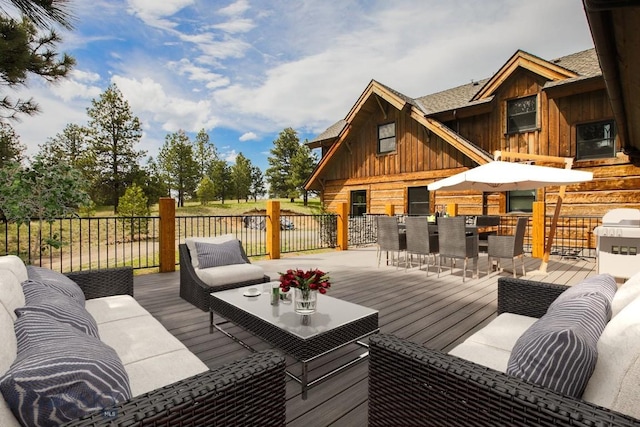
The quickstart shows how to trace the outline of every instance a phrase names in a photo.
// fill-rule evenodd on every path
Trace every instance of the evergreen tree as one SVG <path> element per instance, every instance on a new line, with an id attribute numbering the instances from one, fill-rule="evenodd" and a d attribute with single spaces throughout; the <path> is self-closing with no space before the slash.
<path id="1" fill-rule="evenodd" d="M 67 76 L 75 64 L 75 60 L 67 54 L 60 55 L 55 50 L 56 45 L 61 42 L 61 38 L 52 29 L 40 34 L 33 22 L 27 18 L 18 21 L 7 16 L 0 16 L 0 86 L 11 87 L 25 85 L 29 76 L 34 75 L 41 77 L 48 81 L 55 81 Z M 0 117 L 11 119 L 17 119 L 19 114 L 33 115 L 40 109 L 34 100 L 13 99 L 7 95 L 0 98 Z M 45 0 L 41 0 L 41 4 L 47 2 Z"/>
<path id="2" fill-rule="evenodd" d="M 127 188 L 124 194 L 120 199 L 118 205 L 118 215 L 127 228 L 131 236 L 138 234 L 146 234 L 148 231 L 148 217 L 150 213 L 148 205 L 148 200 L 142 188 L 134 184 Z"/>
<path id="3" fill-rule="evenodd" d="M 239 153 L 236 158 L 236 162 L 231 168 L 231 178 L 232 176 L 234 195 L 238 202 L 242 199 L 248 200 L 250 194 L 251 184 L 251 178 L 252 165 L 250 160 L 245 157 L 242 153 Z"/>
<path id="4" fill-rule="evenodd" d="M 196 136 L 194 144 L 194 157 L 198 165 L 198 172 L 200 177 L 205 177 L 209 163 L 213 160 L 218 159 L 218 154 L 216 148 L 210 141 L 209 135 L 202 128 Z"/>
<path id="5" fill-rule="evenodd" d="M 117 213 L 118 202 L 119 198 L 127 187 L 133 180 L 132 175 L 140 158 L 144 155 L 144 151 L 136 151 L 134 147 L 139 141 L 142 135 L 141 124 L 138 118 L 133 115 L 128 102 L 123 97 L 116 85 L 112 84 L 97 100 L 92 100 L 92 106 L 86 110 L 90 118 L 87 129 L 89 144 L 95 157 L 98 183 L 108 189 L 114 208 L 114 213 Z"/>
<path id="6" fill-rule="evenodd" d="M 255 166 L 251 166 L 251 179 L 250 196 L 253 197 L 254 201 L 257 201 L 258 197 L 262 197 L 266 192 L 264 178 L 263 174 L 259 167 Z"/>
<path id="7" fill-rule="evenodd" d="M 52 24 L 58 24 L 68 29 L 72 29 L 74 17 L 68 6 L 71 3 L 67 0 L 2 0 L 0 3 L 9 3 L 36 26 L 43 29 L 50 28 Z M 5 11 L 4 7 L 0 6 L 0 10 Z"/>
<path id="8" fill-rule="evenodd" d="M 317 164 L 318 160 L 314 153 L 312 153 L 308 146 L 304 144 L 301 144 L 297 152 L 293 157 L 291 161 L 291 172 L 289 176 L 289 184 L 299 195 L 300 193 L 303 197 L 305 207 L 308 202 L 308 197 L 307 192 L 304 188 L 304 184 L 311 175 Z"/>
<path id="9" fill-rule="evenodd" d="M 215 198 L 219 200 L 224 204 L 225 200 L 229 198 L 232 192 L 231 173 L 230 169 L 226 161 L 217 159 L 211 162 L 209 166 L 208 173 L 209 176 L 214 185 L 214 190 Z"/>
<path id="10" fill-rule="evenodd" d="M 160 169 L 153 157 L 149 157 L 147 161 L 147 165 L 140 169 L 140 175 L 134 180 L 136 184 L 142 188 L 147 198 L 148 204 L 150 206 L 159 202 L 159 198 L 164 197 L 168 197 L 170 192 L 168 187 Z"/>
<path id="11" fill-rule="evenodd" d="M 177 132 L 166 136 L 164 144 L 160 151 L 158 158 L 159 165 L 170 188 L 178 192 L 178 207 L 184 206 L 185 197 L 194 195 L 200 178 L 198 170 L 198 164 L 194 158 L 193 147 L 189 138 L 182 129 Z"/>
<path id="12" fill-rule="evenodd" d="M 20 143 L 19 139 L 12 126 L 7 123 L 0 122 L 0 169 L 10 162 L 15 162 L 20 163 L 23 158 L 22 154 L 26 148 Z"/>
<path id="13" fill-rule="evenodd" d="M 215 192 L 215 187 L 213 183 L 209 177 L 205 175 L 200 182 L 197 191 L 197 195 L 202 205 L 206 205 L 209 202 L 215 200 L 216 195 Z"/>
<path id="14" fill-rule="evenodd" d="M 280 132 L 279 137 L 274 142 L 274 146 L 270 151 L 271 156 L 267 157 L 270 165 L 266 172 L 267 179 L 270 188 L 269 191 L 270 197 L 279 198 L 289 197 L 293 202 L 296 193 L 296 189 L 289 178 L 292 171 L 291 166 L 292 159 L 298 151 L 300 146 L 299 139 L 295 130 L 291 128 L 287 128 Z"/>

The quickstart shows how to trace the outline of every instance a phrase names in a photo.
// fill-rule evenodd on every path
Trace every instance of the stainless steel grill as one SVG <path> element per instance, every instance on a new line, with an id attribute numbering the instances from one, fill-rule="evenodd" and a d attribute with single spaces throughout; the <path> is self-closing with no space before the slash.
<path id="1" fill-rule="evenodd" d="M 595 228 L 594 232 L 597 237 L 597 251 L 598 273 L 608 273 L 617 278 L 627 279 L 640 270 L 640 256 L 637 251 L 640 246 L 640 209 L 613 209 L 603 216 L 602 225 Z"/>

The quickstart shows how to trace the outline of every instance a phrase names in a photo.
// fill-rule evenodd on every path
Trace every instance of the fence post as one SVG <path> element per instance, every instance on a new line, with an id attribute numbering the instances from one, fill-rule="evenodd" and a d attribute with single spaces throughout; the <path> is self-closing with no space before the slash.
<path id="1" fill-rule="evenodd" d="M 164 197 L 159 199 L 159 214 L 160 218 L 159 225 L 160 229 L 159 234 L 159 251 L 160 255 L 159 264 L 159 270 L 161 273 L 166 272 L 171 272 L 175 271 L 176 258 L 175 215 L 175 202 L 173 198 Z"/>
<path id="2" fill-rule="evenodd" d="M 385 214 L 389 216 L 394 216 L 395 214 L 395 206 L 392 204 L 386 204 L 385 207 Z"/>
<path id="3" fill-rule="evenodd" d="M 546 218 L 545 211 L 546 209 L 544 201 L 533 202 L 532 222 L 532 257 L 537 258 L 542 258 L 544 254 L 545 242 L 545 226 Z"/>
<path id="4" fill-rule="evenodd" d="M 447 204 L 446 207 L 446 214 L 449 216 L 458 216 L 458 205 L 457 203 L 453 203 L 451 204 Z"/>
<path id="5" fill-rule="evenodd" d="M 349 218 L 348 209 L 348 205 L 345 201 L 341 203 L 338 203 L 337 210 L 337 243 L 338 249 L 343 250 L 348 250 L 348 224 Z"/>
<path id="6" fill-rule="evenodd" d="M 266 251 L 269 259 L 280 259 L 280 202 L 276 200 L 268 200 L 266 203 Z"/>

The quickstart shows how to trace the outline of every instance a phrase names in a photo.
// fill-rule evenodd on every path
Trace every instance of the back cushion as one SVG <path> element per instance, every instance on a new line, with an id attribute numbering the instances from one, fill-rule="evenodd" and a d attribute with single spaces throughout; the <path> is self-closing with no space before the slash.
<path id="1" fill-rule="evenodd" d="M 193 237 L 185 239 L 185 242 L 189 250 L 191 258 L 192 266 L 195 268 L 199 268 L 198 255 L 196 247 L 194 242 L 208 243 L 212 243 L 217 244 L 225 242 L 236 239 L 233 234 L 227 234 L 218 236 L 214 237 Z"/>
<path id="2" fill-rule="evenodd" d="M 14 329 L 14 320 L 10 312 L 0 305 L 0 378 L 9 368 L 9 367 L 16 357 L 17 351 L 17 346 L 16 337 Z"/>
<path id="3" fill-rule="evenodd" d="M 599 354 L 595 369 L 582 397 L 585 400 L 640 419 L 640 394 L 637 387 L 640 383 L 640 299 L 635 299 L 617 314 L 606 326 L 598 342 L 597 347 Z"/>
<path id="4" fill-rule="evenodd" d="M 8 255 L 4 256 L 0 256 L 0 270 L 8 270 L 13 273 L 20 283 L 28 279 L 27 271 L 26 267 L 23 261 L 18 257 L 14 255 Z"/>
<path id="5" fill-rule="evenodd" d="M 9 312 L 12 319 L 15 320 L 16 316 L 14 312 L 15 309 L 24 306 L 25 302 L 25 298 L 21 284 L 21 282 L 11 270 L 3 269 L 0 268 L 0 303 L 4 308 L 5 310 Z"/>
<path id="6" fill-rule="evenodd" d="M 624 309 L 627 305 L 640 296 L 640 271 L 630 278 L 619 288 L 614 297 L 612 303 L 612 317 L 614 317 Z"/>
<path id="7" fill-rule="evenodd" d="M 566 299 L 555 304 L 518 339 L 510 356 L 506 373 L 548 388 L 562 394 L 578 398 L 582 395 L 596 364 L 597 358 L 597 342 L 609 319 L 610 305 L 607 299 L 599 293 L 591 293 L 575 299 Z"/>

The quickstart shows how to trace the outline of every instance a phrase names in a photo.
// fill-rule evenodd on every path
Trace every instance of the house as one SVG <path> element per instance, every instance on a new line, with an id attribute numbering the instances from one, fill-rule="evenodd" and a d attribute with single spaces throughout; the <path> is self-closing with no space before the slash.
<path id="1" fill-rule="evenodd" d="M 457 204 L 459 214 L 473 215 L 530 212 L 533 201 L 544 201 L 548 215 L 553 212 L 559 189 L 555 187 L 524 192 L 496 193 L 428 191 L 427 184 L 493 160 L 495 151 L 524 153 L 575 158 L 573 168 L 594 172 L 594 181 L 568 186 L 562 207 L 562 215 L 601 216 L 612 208 L 625 207 L 640 208 L 640 169 L 631 163 L 628 139 L 622 140 L 595 49 L 589 49 L 549 61 L 519 49 L 505 62 L 493 76 L 440 92 L 412 98 L 374 80 L 370 82 L 346 116 L 310 142 L 311 148 L 322 148 L 322 159 L 305 185 L 308 190 L 319 191 L 326 209 L 335 209 L 339 203 L 347 203 L 351 214 L 384 213 L 387 205 L 392 205 L 396 213 L 419 214 L 433 213 L 440 205 Z"/>

